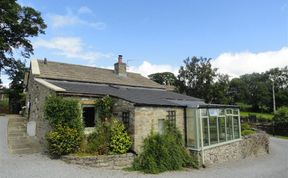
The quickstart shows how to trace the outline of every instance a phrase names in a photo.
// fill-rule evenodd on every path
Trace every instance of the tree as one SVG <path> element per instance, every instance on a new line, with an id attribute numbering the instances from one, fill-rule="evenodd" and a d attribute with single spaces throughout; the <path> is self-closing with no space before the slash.
<path id="1" fill-rule="evenodd" d="M 13 113 L 20 113 L 18 112 L 22 109 L 20 108 L 25 105 L 25 95 L 23 92 L 25 86 L 24 85 L 24 78 L 25 72 L 28 70 L 25 68 L 25 64 L 19 60 L 18 59 L 15 63 L 15 68 L 7 71 L 10 81 L 11 79 L 10 88 L 6 90 L 9 96 L 9 104 L 10 112 Z"/>
<path id="2" fill-rule="evenodd" d="M 212 97 L 211 102 L 216 103 L 227 104 L 231 104 L 232 102 L 231 96 L 229 92 L 229 87 L 230 83 L 229 76 L 226 74 L 217 74 L 217 79 L 213 86 L 213 93 Z"/>
<path id="3" fill-rule="evenodd" d="M 46 27 L 46 25 L 40 14 L 41 13 L 30 7 L 21 6 L 14 0 L 1 0 L 0 3 L 0 72 L 4 69 L 5 71 L 17 68 L 18 62 L 15 58 L 13 54 L 15 50 L 19 50 L 22 57 L 25 58 L 29 58 L 32 53 L 33 55 L 33 47 L 30 40 L 31 37 L 34 37 L 45 33 L 44 30 Z"/>
<path id="4" fill-rule="evenodd" d="M 184 62 L 184 66 L 181 66 L 179 72 L 177 83 L 176 85 L 177 89 L 180 93 L 185 93 L 188 95 L 205 99 L 206 102 L 210 103 L 212 102 L 214 97 L 213 98 L 214 81 L 217 75 L 217 73 L 216 75 L 217 69 L 213 68 L 212 67 L 210 62 L 212 58 L 205 58 L 199 57 L 201 58 L 194 57 L 190 58 L 188 57 Z"/>
<path id="5" fill-rule="evenodd" d="M 170 72 L 163 72 L 161 73 L 157 73 L 151 74 L 147 77 L 150 77 L 148 78 L 162 85 L 174 85 L 176 80 L 176 78 L 174 74 Z"/>

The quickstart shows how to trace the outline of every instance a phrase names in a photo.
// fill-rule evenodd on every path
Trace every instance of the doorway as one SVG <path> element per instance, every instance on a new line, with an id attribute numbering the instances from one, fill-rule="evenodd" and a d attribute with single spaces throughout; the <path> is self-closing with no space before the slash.
<path id="1" fill-rule="evenodd" d="M 95 107 L 83 107 L 83 118 L 84 126 L 87 127 L 95 127 Z"/>

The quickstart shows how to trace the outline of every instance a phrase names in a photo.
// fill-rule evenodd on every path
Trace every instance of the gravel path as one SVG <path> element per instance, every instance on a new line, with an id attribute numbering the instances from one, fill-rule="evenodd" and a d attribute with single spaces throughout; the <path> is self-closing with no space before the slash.
<path id="1" fill-rule="evenodd" d="M 269 177 L 278 178 L 288 178 L 288 140 L 279 139 L 275 138 L 271 138 L 271 154 L 261 157 L 250 159 L 246 159 L 238 161 L 234 161 L 214 166 L 209 168 L 197 170 L 189 170 L 173 172 L 168 172 L 157 175 L 146 175 L 135 172 L 127 172 L 119 170 L 113 170 L 85 167 L 67 164 L 59 160 L 52 160 L 41 154 L 25 155 L 21 156 L 17 155 L 11 155 L 7 148 L 7 126 L 8 118 L 0 116 L 0 178 L 15 178 L 19 177 L 24 178 L 62 178 L 85 177 L 129 177 L 133 178 L 138 177 L 180 177 L 199 178 L 203 177 L 223 178 L 227 177 L 240 178 L 259 178 L 271 178 Z"/>

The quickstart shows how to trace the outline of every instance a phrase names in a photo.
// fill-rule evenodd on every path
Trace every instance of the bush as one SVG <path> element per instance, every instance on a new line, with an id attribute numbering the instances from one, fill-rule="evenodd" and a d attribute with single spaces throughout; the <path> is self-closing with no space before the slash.
<path id="1" fill-rule="evenodd" d="M 81 136 L 76 129 L 70 128 L 67 126 L 57 125 L 54 130 L 50 131 L 46 136 L 46 138 L 48 142 L 48 148 L 50 155 L 56 158 L 62 156 L 60 155 L 64 155 L 75 152 L 80 148 L 81 138 Z"/>
<path id="2" fill-rule="evenodd" d="M 178 170 L 184 167 L 192 166 L 193 167 L 197 167 L 197 162 L 188 152 L 185 148 L 183 144 L 183 139 L 180 133 L 177 129 L 166 127 L 164 135 L 158 134 L 153 134 L 153 133 L 144 140 L 143 152 L 135 159 L 132 166 L 133 170 L 137 170 L 142 171 L 146 173 L 152 173 L 154 174 L 166 171 L 173 170 Z"/>
<path id="3" fill-rule="evenodd" d="M 242 125 L 241 123 L 241 131 L 248 130 L 252 130 L 251 126 L 247 123 L 243 123 Z"/>
<path id="4" fill-rule="evenodd" d="M 132 144 L 131 138 L 129 136 L 125 129 L 124 124 L 119 121 L 115 119 L 112 120 L 111 130 L 110 147 L 110 152 L 114 154 L 123 154 L 127 152 L 130 148 Z"/>
<path id="5" fill-rule="evenodd" d="M 115 154 L 123 154 L 127 152 L 130 148 L 132 144 L 131 139 L 128 134 L 125 130 L 124 125 L 119 121 L 111 117 L 111 121 L 101 122 L 98 123 L 96 128 L 95 131 L 88 136 L 87 141 L 86 152 L 91 153 L 97 154 L 101 155 L 110 153 Z"/>
<path id="6" fill-rule="evenodd" d="M 74 128 L 78 130 L 79 133 L 84 131 L 83 130 L 83 125 L 81 117 L 82 117 L 81 112 L 81 108 L 78 100 L 73 99 L 69 98 L 64 98 L 57 96 L 52 96 L 48 97 L 45 103 L 45 117 L 49 122 L 52 127 L 54 127 L 58 125 L 63 125 L 63 124 L 70 127 L 70 128 Z"/>
<path id="7" fill-rule="evenodd" d="M 109 96 L 108 95 L 96 100 L 96 106 L 98 113 L 99 118 L 103 121 L 105 121 L 105 119 L 110 119 L 112 116 L 113 111 L 112 113 L 112 111 L 114 103 L 113 99 Z"/>
<path id="8" fill-rule="evenodd" d="M 244 130 L 241 132 L 242 136 L 244 136 L 254 134 L 255 134 L 255 131 L 251 130 Z"/>
<path id="9" fill-rule="evenodd" d="M 288 107 L 282 107 L 278 109 L 273 118 L 273 122 L 274 121 L 276 125 L 287 124 L 288 124 Z"/>
<path id="10" fill-rule="evenodd" d="M 89 153 L 100 154 L 98 155 L 108 154 L 109 152 L 109 147 L 111 135 L 111 124 L 108 122 L 98 122 L 94 132 L 90 134 L 87 138 L 87 146 L 85 151 Z"/>

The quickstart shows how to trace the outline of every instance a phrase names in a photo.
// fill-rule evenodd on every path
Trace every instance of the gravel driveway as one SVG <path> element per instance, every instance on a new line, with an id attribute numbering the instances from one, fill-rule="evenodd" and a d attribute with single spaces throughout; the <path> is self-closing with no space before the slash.
<path id="1" fill-rule="evenodd" d="M 96 177 L 139 177 L 185 177 L 194 178 L 205 177 L 222 178 L 226 177 L 239 178 L 259 177 L 264 178 L 288 178 L 288 140 L 279 139 L 275 138 L 271 138 L 271 154 L 261 157 L 230 162 L 214 166 L 209 168 L 197 170 L 189 170 L 173 172 L 168 172 L 157 175 L 145 175 L 141 173 L 133 172 L 127 172 L 119 170 L 109 170 L 101 168 L 94 168 L 71 165 L 65 163 L 59 160 L 52 160 L 41 154 L 25 155 L 21 156 L 17 155 L 11 155 L 7 148 L 7 125 L 8 121 L 7 117 L 0 117 L 0 177 L 3 178 L 21 178 L 51 178 Z"/>

